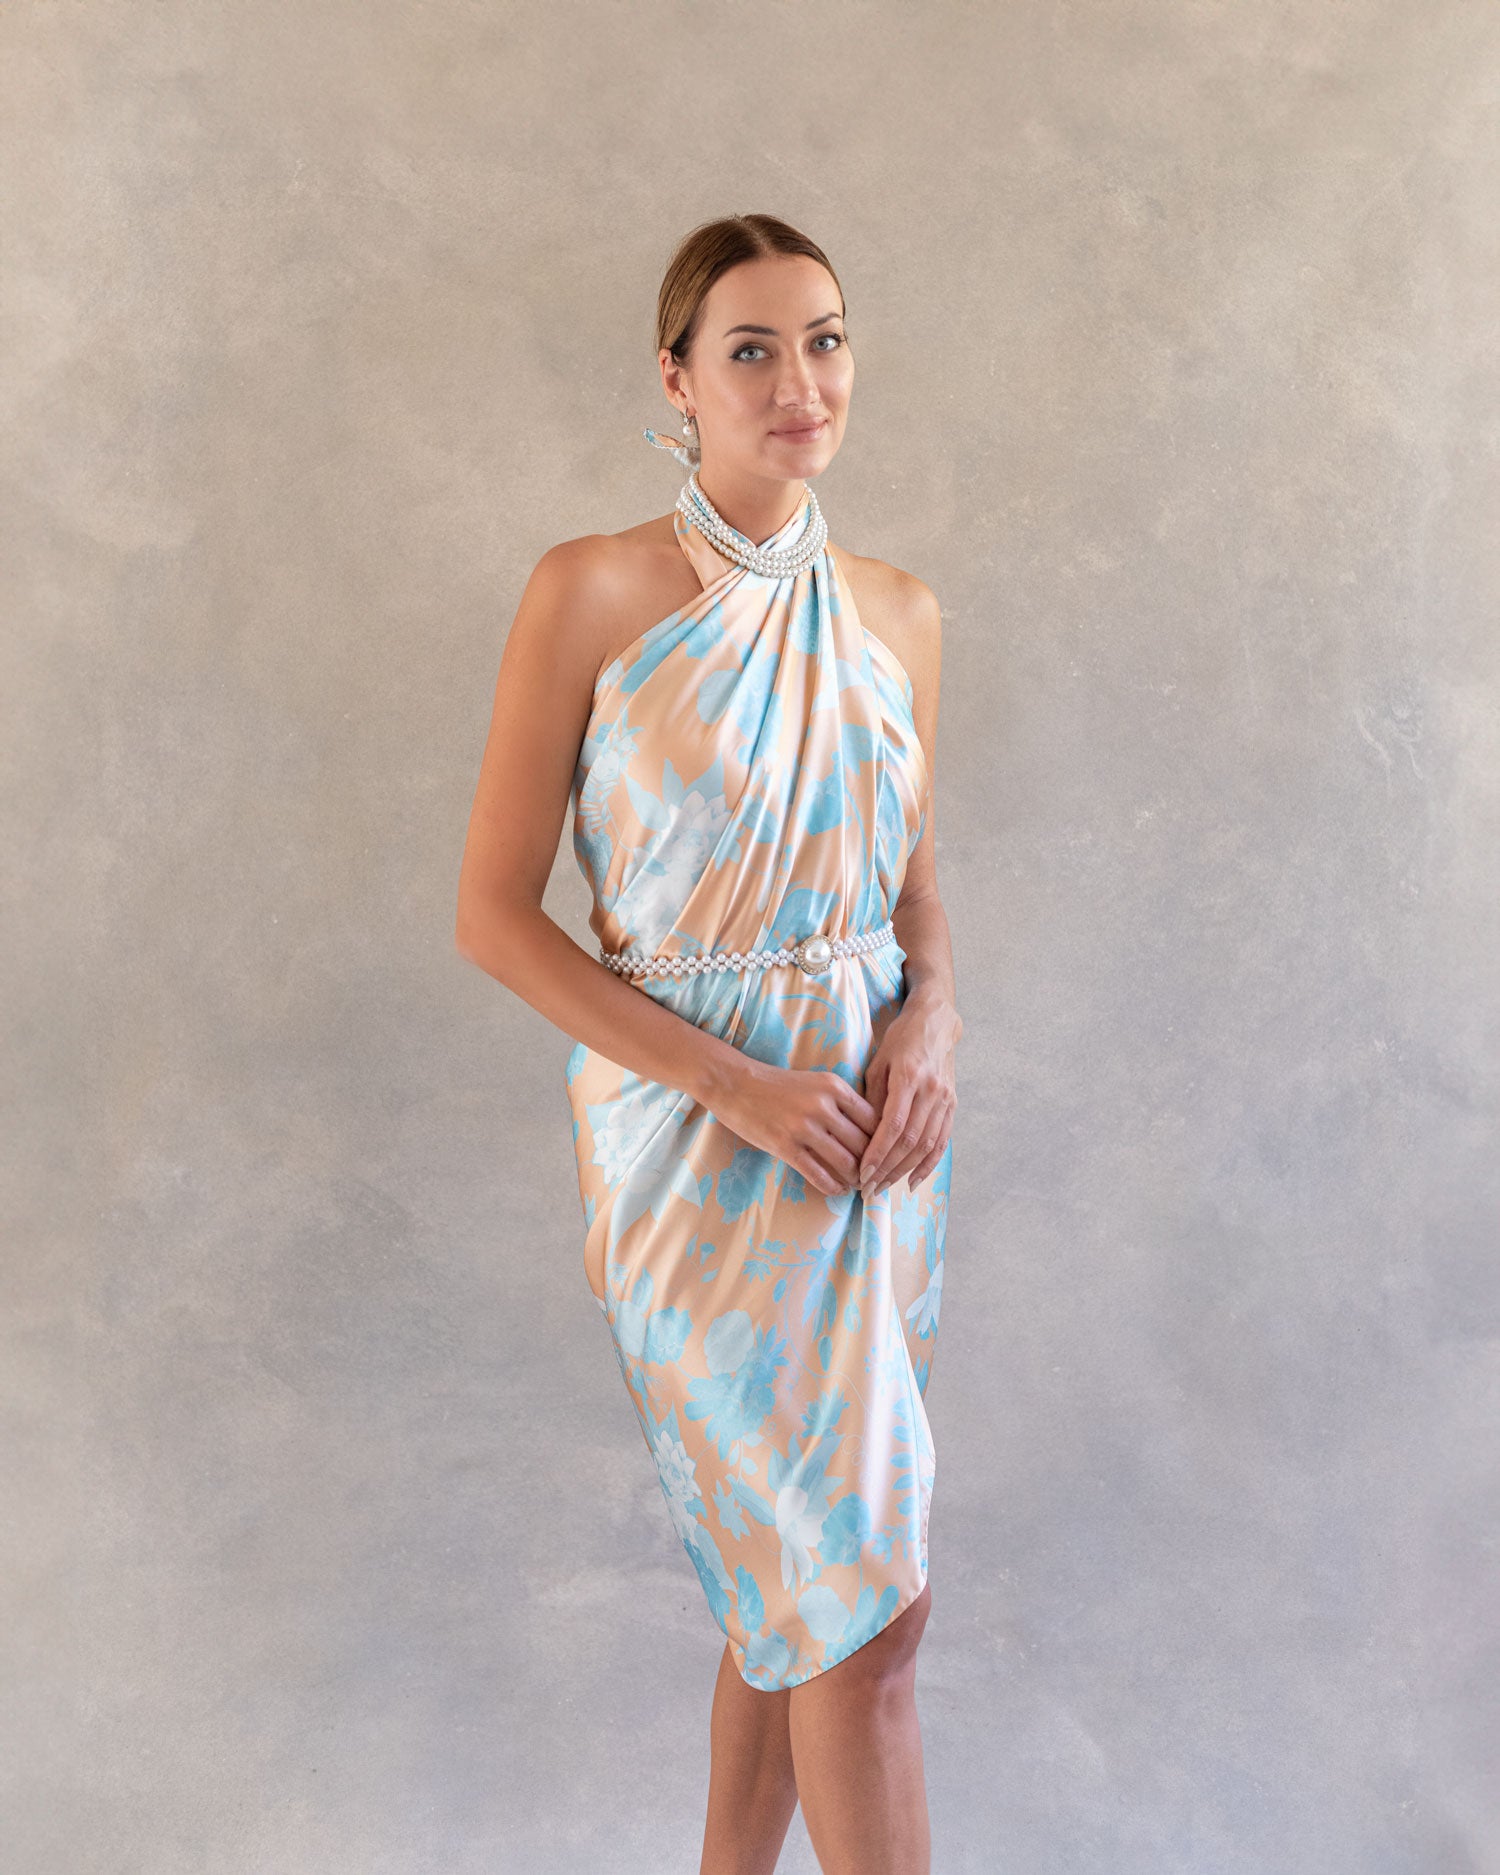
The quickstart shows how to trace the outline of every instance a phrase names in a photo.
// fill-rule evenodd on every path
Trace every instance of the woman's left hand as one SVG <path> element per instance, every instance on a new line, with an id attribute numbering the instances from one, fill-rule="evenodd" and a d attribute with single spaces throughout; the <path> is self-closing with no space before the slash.
<path id="1" fill-rule="evenodd" d="M 956 1103 L 955 1049 L 964 1025 L 955 1008 L 944 998 L 927 999 L 913 992 L 889 1024 L 865 1071 L 863 1095 L 881 1117 L 860 1161 L 860 1185 L 867 1196 L 905 1177 L 911 1190 L 933 1171 L 949 1142 Z"/>

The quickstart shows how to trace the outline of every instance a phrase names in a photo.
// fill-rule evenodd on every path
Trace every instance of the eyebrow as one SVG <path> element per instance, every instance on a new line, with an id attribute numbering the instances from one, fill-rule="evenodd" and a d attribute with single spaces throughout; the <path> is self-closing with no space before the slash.
<path id="1" fill-rule="evenodd" d="M 742 324 L 729 329 L 722 335 L 726 337 L 739 333 L 750 333 L 760 335 L 779 336 L 777 329 L 759 325 Z M 837 313 L 829 313 L 808 323 L 804 330 L 810 330 L 831 320 L 841 319 L 841 315 Z"/>

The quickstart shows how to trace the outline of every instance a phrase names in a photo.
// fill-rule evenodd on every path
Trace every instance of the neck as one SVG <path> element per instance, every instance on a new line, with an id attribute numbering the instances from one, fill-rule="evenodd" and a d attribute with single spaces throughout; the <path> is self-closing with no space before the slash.
<path id="1" fill-rule="evenodd" d="M 707 472 L 700 466 L 697 480 L 704 494 L 723 520 L 758 545 L 785 527 L 807 502 L 808 490 L 806 481 L 736 481 L 713 469 Z"/>

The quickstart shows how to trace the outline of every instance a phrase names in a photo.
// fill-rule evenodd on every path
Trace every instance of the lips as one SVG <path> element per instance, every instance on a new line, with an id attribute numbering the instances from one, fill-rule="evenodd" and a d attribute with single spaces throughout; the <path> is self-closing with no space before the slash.
<path id="1" fill-rule="evenodd" d="M 775 430 L 771 433 L 792 440 L 810 440 L 821 432 L 827 423 L 825 419 L 810 425 Z"/>

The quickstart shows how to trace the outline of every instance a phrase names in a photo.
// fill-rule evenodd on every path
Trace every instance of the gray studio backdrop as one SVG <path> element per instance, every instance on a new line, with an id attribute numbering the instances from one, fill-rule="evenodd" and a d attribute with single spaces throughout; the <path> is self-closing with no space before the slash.
<path id="1" fill-rule="evenodd" d="M 639 434 L 661 416 L 651 309 L 672 243 L 697 220 L 752 207 L 804 224 L 842 271 L 859 373 L 846 447 L 817 489 L 836 539 L 919 572 L 945 607 L 938 854 L 966 1021 L 934 1421 L 933 1610 L 917 1671 L 939 1875 L 1494 1875 L 1500 1868 L 1497 1174 L 1497 222 L 1500 14 L 1479 0 L 967 5 L 188 5 L 5 8 L 6 926 L 0 1865 L 17 1875 L 673 1875 L 697 1870 L 718 1633 L 673 1531 L 584 1272 L 559 1033 L 453 951 L 456 872 L 502 644 L 529 567 L 553 541 L 667 512 L 681 477 Z M 587 891 L 562 844 L 547 908 L 586 944 Z M 815 1867 L 799 1817 L 781 1868 Z"/>

